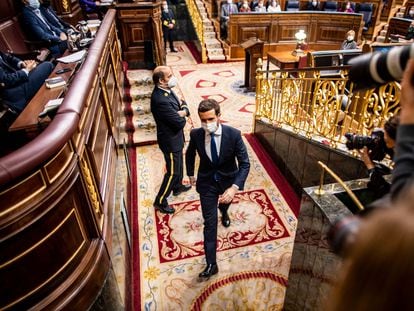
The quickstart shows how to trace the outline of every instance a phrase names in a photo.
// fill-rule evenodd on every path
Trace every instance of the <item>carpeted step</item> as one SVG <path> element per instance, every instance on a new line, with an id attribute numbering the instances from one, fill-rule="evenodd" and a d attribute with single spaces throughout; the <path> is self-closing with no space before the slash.
<path id="1" fill-rule="evenodd" d="M 215 32 L 214 30 L 214 26 L 212 25 L 208 25 L 210 26 L 203 26 L 203 29 L 205 33 L 208 32 Z"/>
<path id="2" fill-rule="evenodd" d="M 207 53 L 208 59 L 213 60 L 225 60 L 225 56 L 222 49 L 207 49 Z"/>
<path id="3" fill-rule="evenodd" d="M 381 43 L 385 42 L 385 38 L 387 37 L 380 35 L 376 37 L 376 42 L 381 42 Z"/>
<path id="4" fill-rule="evenodd" d="M 216 39 L 207 39 L 205 40 L 206 48 L 209 49 L 221 49 L 221 43 Z"/>
<path id="5" fill-rule="evenodd" d="M 204 32 L 204 39 L 207 40 L 211 41 L 212 39 L 216 39 L 216 33 L 214 32 Z"/>

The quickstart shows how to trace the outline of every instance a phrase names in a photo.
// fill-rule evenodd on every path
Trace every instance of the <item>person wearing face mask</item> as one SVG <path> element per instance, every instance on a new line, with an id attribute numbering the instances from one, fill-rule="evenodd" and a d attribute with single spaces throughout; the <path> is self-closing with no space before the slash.
<path id="1" fill-rule="evenodd" d="M 255 11 L 256 12 L 260 13 L 264 13 L 266 12 L 266 8 L 264 4 L 264 2 L 265 1 L 261 0 L 258 2 L 258 6 L 256 6 Z"/>
<path id="2" fill-rule="evenodd" d="M 220 28 L 221 32 L 220 34 L 222 39 L 223 39 L 227 38 L 228 34 L 228 24 L 230 16 L 230 14 L 234 14 L 239 12 L 238 11 L 237 5 L 232 3 L 232 0 L 227 0 L 227 2 L 223 4 L 222 4 L 221 8 L 220 17 Z"/>
<path id="3" fill-rule="evenodd" d="M 67 37 L 64 31 L 50 23 L 46 17 L 42 13 L 40 9 L 40 4 L 39 0 L 21 0 L 24 5 L 22 12 L 22 19 L 23 23 L 26 27 L 25 28 L 29 33 L 33 40 L 43 41 L 47 44 L 50 51 L 53 57 L 58 57 L 62 55 L 65 51 L 67 47 Z"/>
<path id="4" fill-rule="evenodd" d="M 251 10 L 249 4 L 247 0 L 243 1 L 243 2 L 239 10 L 239 12 L 251 12 Z"/>
<path id="5" fill-rule="evenodd" d="M 306 10 L 314 11 L 318 11 L 320 10 L 319 5 L 319 1 L 315 0 L 313 0 L 308 2 Z"/>
<path id="6" fill-rule="evenodd" d="M 341 49 L 345 50 L 352 49 L 358 49 L 357 44 L 355 41 L 355 31 L 353 30 L 349 30 L 346 34 L 346 38 L 341 45 Z"/>
<path id="7" fill-rule="evenodd" d="M 229 227 L 231 222 L 227 211 L 238 190 L 243 190 L 250 168 L 250 164 L 247 150 L 242 138 L 240 131 L 234 128 L 220 123 L 220 106 L 215 99 L 208 99 L 200 102 L 198 112 L 202 127 L 194 129 L 190 132 L 190 141 L 186 153 L 186 169 L 191 183 L 196 189 L 200 196 L 200 201 L 204 224 L 203 234 L 204 238 L 204 248 L 207 266 L 199 275 L 201 280 L 207 279 L 218 272 L 216 256 L 218 215 L 217 208 L 221 211 L 221 222 L 224 227 Z M 196 153 L 199 157 L 199 165 L 196 179 L 194 174 Z"/>
<path id="8" fill-rule="evenodd" d="M 279 3 L 277 1 L 273 0 L 267 9 L 267 12 L 272 13 L 277 12 L 281 12 L 281 8 Z"/>
<path id="9" fill-rule="evenodd" d="M 167 46 L 167 40 L 169 43 L 170 51 L 176 53 L 174 52 L 178 52 L 178 50 L 174 48 L 173 39 L 176 23 L 176 21 L 174 15 L 172 11 L 168 6 L 168 5 L 167 1 L 163 1 L 162 4 L 162 13 L 161 17 L 163 34 L 164 39 L 164 43 L 165 49 Z"/>
<path id="10" fill-rule="evenodd" d="M 47 20 L 49 23 L 58 28 L 62 31 L 66 33 L 69 29 L 74 29 L 74 27 L 59 17 L 53 9 L 51 5 L 50 0 L 40 0 L 40 8 L 39 8 L 42 14 Z"/>
<path id="11" fill-rule="evenodd" d="M 163 153 L 166 164 L 166 170 L 159 190 L 154 201 L 154 208 L 163 213 L 174 213 L 175 211 L 168 203 L 167 199 L 171 192 L 176 196 L 183 192 L 190 190 L 191 185 L 182 185 L 183 173 L 183 161 L 184 135 L 183 129 L 186 123 L 186 118 L 190 115 L 188 107 L 185 102 L 179 99 L 172 89 L 178 83 L 169 66 L 160 66 L 154 69 L 153 76 L 154 88 L 151 97 L 151 111 L 156 122 L 157 134 L 157 140 L 159 147 Z"/>
<path id="12" fill-rule="evenodd" d="M 344 12 L 349 13 L 354 13 L 354 9 L 352 7 L 351 2 L 348 1 L 345 6 L 345 8 Z"/>

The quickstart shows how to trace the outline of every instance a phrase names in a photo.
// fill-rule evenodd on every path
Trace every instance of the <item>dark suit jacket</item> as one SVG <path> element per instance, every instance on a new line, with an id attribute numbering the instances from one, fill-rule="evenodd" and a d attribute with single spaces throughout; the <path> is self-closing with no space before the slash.
<path id="1" fill-rule="evenodd" d="M 42 4 L 39 8 L 42 14 L 47 20 L 48 22 L 57 28 L 62 29 L 60 30 L 64 31 L 69 28 L 70 28 L 70 24 L 69 24 L 60 18 L 53 9 L 49 6 L 50 7 L 44 7 Z"/>
<path id="2" fill-rule="evenodd" d="M 211 184 L 214 183 L 214 174 L 217 173 L 219 177 L 219 182 L 223 191 L 235 183 L 242 191 L 249 172 L 250 166 L 248 155 L 245 145 L 242 139 L 240 131 L 229 126 L 222 125 L 222 133 L 219 157 L 219 162 L 216 168 L 210 159 L 207 155 L 205 148 L 205 132 L 203 128 L 193 129 L 190 134 L 190 142 L 186 154 L 186 167 L 188 176 L 194 176 L 195 158 L 197 151 L 200 161 L 197 177 L 196 190 L 201 194 L 206 192 Z"/>
<path id="3" fill-rule="evenodd" d="M 183 129 L 186 123 L 186 119 L 184 117 L 180 117 L 177 112 L 182 109 L 180 107 L 181 104 L 178 99 L 171 93 L 169 94 L 157 86 L 155 86 L 151 96 L 151 110 L 157 126 L 157 139 L 160 149 L 164 152 L 174 152 L 181 151 L 184 146 L 184 136 Z"/>
<path id="4" fill-rule="evenodd" d="M 54 26 L 49 23 L 50 29 L 46 26 L 44 22 L 37 16 L 31 8 L 25 6 L 22 11 L 22 15 L 23 21 L 28 31 L 33 39 L 38 40 L 55 43 L 57 43 L 61 41 L 59 36 L 62 30 Z M 47 20 L 46 16 L 44 20 Z"/>
<path id="5" fill-rule="evenodd" d="M 0 85 L 3 87 L 8 88 L 16 86 L 23 82 L 28 81 L 28 75 L 22 70 L 18 66 L 18 64 L 21 60 L 11 55 L 6 53 L 0 52 L 0 57 L 1 55 L 2 60 L 0 60 Z"/>
<path id="6" fill-rule="evenodd" d="M 174 15 L 171 9 L 169 7 L 168 12 L 165 12 L 163 9 L 162 12 L 161 18 L 163 29 L 164 30 L 169 30 L 168 25 L 172 23 L 174 26 L 174 28 L 176 23 Z"/>

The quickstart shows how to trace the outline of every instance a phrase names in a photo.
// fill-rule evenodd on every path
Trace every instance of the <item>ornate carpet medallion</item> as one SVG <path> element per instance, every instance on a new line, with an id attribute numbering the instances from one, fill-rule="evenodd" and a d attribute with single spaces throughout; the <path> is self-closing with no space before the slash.
<path id="1" fill-rule="evenodd" d="M 219 217 L 218 240 L 218 244 L 217 251 L 223 251 L 229 249 L 262 243 L 289 236 L 289 234 L 279 217 L 267 195 L 263 189 L 239 192 L 229 209 L 229 215 L 233 225 L 228 228 L 222 226 Z M 162 262 L 187 258 L 204 254 L 203 249 L 203 222 L 199 200 L 172 204 L 176 211 L 172 216 L 157 212 L 156 217 L 156 221 L 158 236 L 158 244 L 160 260 Z"/>

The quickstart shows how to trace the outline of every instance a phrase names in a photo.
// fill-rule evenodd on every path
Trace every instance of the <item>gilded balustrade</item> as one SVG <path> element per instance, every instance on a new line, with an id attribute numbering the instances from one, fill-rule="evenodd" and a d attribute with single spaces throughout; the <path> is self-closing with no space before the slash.
<path id="1" fill-rule="evenodd" d="M 199 41 L 201 46 L 201 53 L 202 61 L 203 63 L 207 63 L 207 56 L 204 37 L 203 19 L 199 10 L 197 4 L 195 0 L 186 0 L 186 4 L 194 27 Z"/>
<path id="2" fill-rule="evenodd" d="M 328 142 L 333 147 L 337 147 L 339 143 L 345 142 L 344 134 L 350 132 L 362 135 L 369 135 L 375 127 L 381 127 L 388 118 L 398 112 L 400 97 L 400 85 L 396 82 L 392 82 L 375 89 L 356 91 L 352 82 L 348 81 L 348 69 L 344 67 L 336 67 L 336 74 L 329 77 L 320 73 L 327 73 L 320 68 L 283 71 L 279 70 L 264 72 L 261 67 L 257 69 L 256 104 L 255 119 L 261 119 L 277 127 L 282 127 L 293 131 L 310 139 Z"/>

